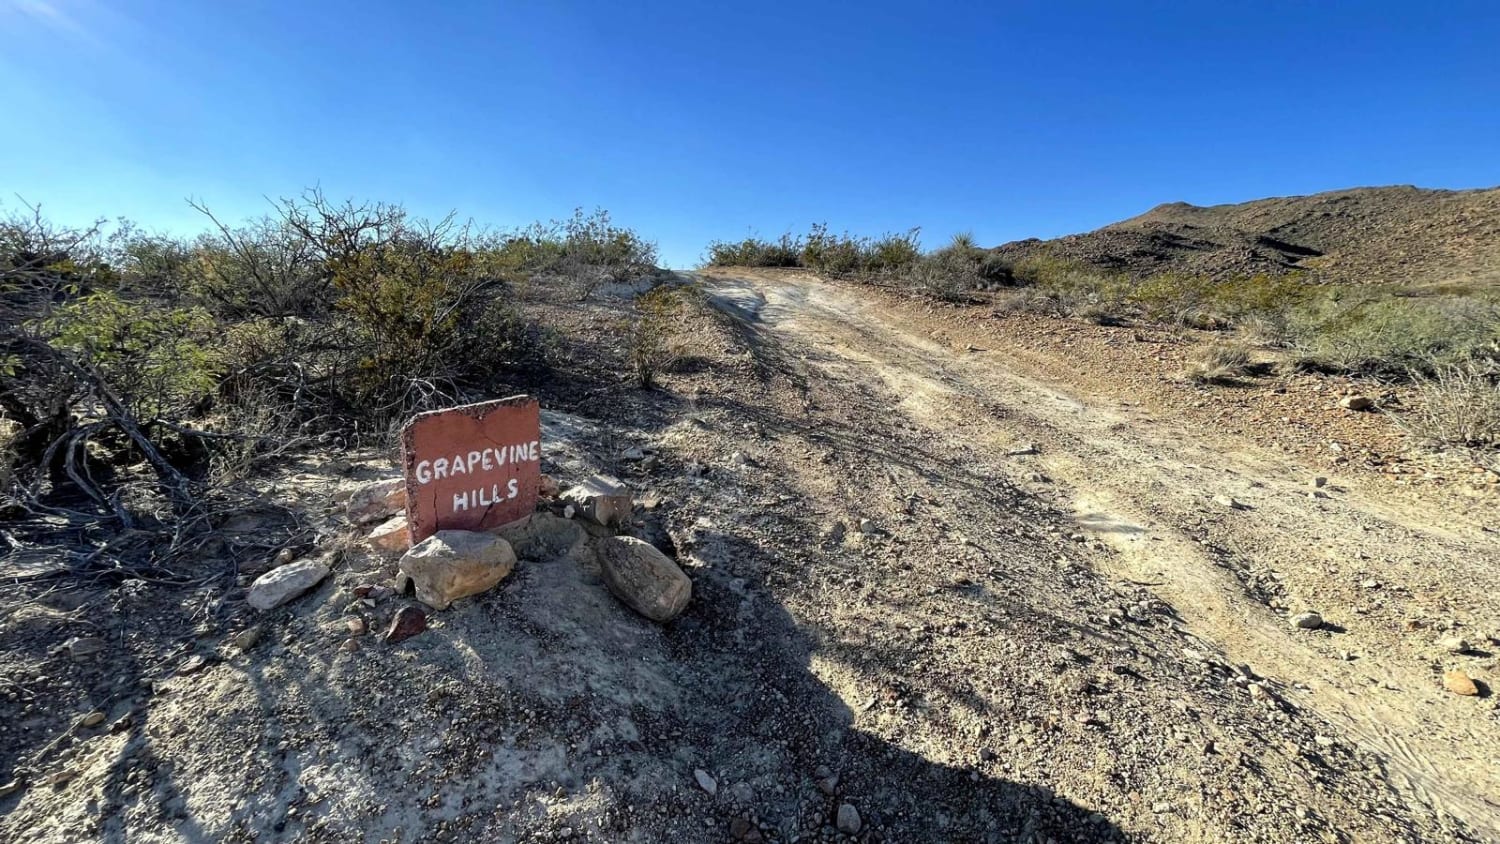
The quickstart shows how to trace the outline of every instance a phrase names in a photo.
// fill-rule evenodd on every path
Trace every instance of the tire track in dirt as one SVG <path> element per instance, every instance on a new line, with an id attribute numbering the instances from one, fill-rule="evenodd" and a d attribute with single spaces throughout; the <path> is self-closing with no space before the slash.
<path id="1" fill-rule="evenodd" d="M 1008 366 L 1000 352 L 954 351 L 917 333 L 915 315 L 869 302 L 850 290 L 803 276 L 745 273 L 711 278 L 709 288 L 715 303 L 761 302 L 751 315 L 760 333 L 777 338 L 782 354 L 808 360 L 834 378 L 879 378 L 901 401 L 900 410 L 918 424 L 978 449 L 1001 452 L 1023 441 L 1039 444 L 1040 456 L 1018 458 L 1017 475 L 1034 465 L 1056 485 L 1034 478 L 1030 488 L 1075 513 L 1079 530 L 1114 550 L 1098 556 L 1106 574 L 1150 588 L 1180 611 L 1190 631 L 1275 682 L 1286 703 L 1330 720 L 1348 741 L 1379 756 L 1377 773 L 1406 798 L 1500 837 L 1500 730 L 1482 702 L 1448 696 L 1436 689 L 1430 657 L 1409 647 L 1390 647 L 1389 636 L 1338 627 L 1331 637 L 1292 630 L 1284 617 L 1304 603 L 1339 592 L 1320 552 L 1331 538 L 1350 537 L 1347 548 L 1382 548 L 1387 579 L 1420 583 L 1422 570 L 1446 572 L 1455 594 L 1481 599 L 1475 613 L 1500 620 L 1494 597 L 1469 594 L 1468 584 L 1483 581 L 1483 560 L 1500 559 L 1500 544 L 1454 525 L 1416 501 L 1386 501 L 1370 491 L 1342 490 L 1337 501 L 1309 497 L 1304 482 L 1315 470 L 1212 433 L 1152 419 L 1144 411 L 1093 404 Z M 1354 628 L 1362 620 L 1331 604 L 1324 613 Z M 1230 495 L 1249 509 L 1233 509 L 1213 503 L 1216 495 Z M 1340 659 L 1343 648 L 1358 652 L 1358 658 Z"/>

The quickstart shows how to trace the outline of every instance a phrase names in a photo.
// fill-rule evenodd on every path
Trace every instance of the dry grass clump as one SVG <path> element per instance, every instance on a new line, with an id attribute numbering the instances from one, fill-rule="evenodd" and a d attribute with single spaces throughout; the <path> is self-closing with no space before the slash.
<path id="1" fill-rule="evenodd" d="M 1194 383 L 1227 383 L 1250 373 L 1251 357 L 1249 348 L 1242 343 L 1216 342 L 1198 348 L 1189 356 L 1183 376 Z"/>
<path id="2" fill-rule="evenodd" d="M 1409 434 L 1431 445 L 1469 450 L 1481 464 L 1500 471 L 1500 366 L 1475 360 L 1435 366 L 1431 374 L 1416 373 L 1413 378 L 1417 394 L 1415 410 L 1397 417 L 1398 422 Z"/>

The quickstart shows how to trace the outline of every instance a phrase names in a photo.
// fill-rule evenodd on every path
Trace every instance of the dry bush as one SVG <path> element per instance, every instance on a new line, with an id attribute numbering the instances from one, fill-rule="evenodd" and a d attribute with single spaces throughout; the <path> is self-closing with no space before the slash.
<path id="1" fill-rule="evenodd" d="M 1226 383 L 1249 373 L 1251 362 L 1250 351 L 1244 344 L 1217 342 L 1198 347 L 1189 355 L 1183 377 L 1196 383 Z"/>
<path id="2" fill-rule="evenodd" d="M 1411 435 L 1431 445 L 1468 449 L 1485 464 L 1493 468 L 1500 468 L 1500 411 L 1500 367 L 1494 363 L 1468 360 L 1458 363 L 1432 365 L 1430 374 L 1419 372 L 1412 374 L 1417 396 L 1416 407 L 1411 411 L 1396 417 L 1399 424 Z"/>
<path id="3" fill-rule="evenodd" d="M 685 288 L 669 285 L 660 285 L 638 296 L 634 303 L 632 317 L 625 327 L 628 356 L 637 384 L 643 389 L 654 389 L 657 375 L 672 364 L 677 352 L 674 341 L 677 327 L 687 293 Z"/>

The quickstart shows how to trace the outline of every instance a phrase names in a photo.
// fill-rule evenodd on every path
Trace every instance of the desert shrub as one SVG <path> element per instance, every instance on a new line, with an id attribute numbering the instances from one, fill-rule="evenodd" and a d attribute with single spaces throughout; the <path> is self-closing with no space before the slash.
<path id="1" fill-rule="evenodd" d="M 1379 288 L 1365 290 L 1329 287 L 1322 290 L 1321 295 L 1299 304 L 1289 312 L 1290 333 L 1300 353 L 1299 362 L 1308 367 L 1348 373 L 1403 377 L 1413 371 L 1431 374 L 1436 366 L 1475 356 L 1500 357 L 1500 303 L 1488 299 L 1462 296 L 1410 297 Z"/>
<path id="2" fill-rule="evenodd" d="M 191 247 L 191 265 L 183 284 L 196 299 L 223 319 L 237 319 L 261 316 L 280 317 L 288 316 L 315 317 L 326 314 L 334 301 L 333 279 L 325 262 L 329 250 L 353 248 L 353 243 L 339 244 L 325 225 L 314 231 L 313 208 L 331 206 L 317 193 L 309 193 L 306 202 L 282 202 L 276 216 L 266 216 L 234 228 L 220 221 L 205 206 L 195 206 L 214 225 L 215 233 L 201 235 Z M 315 240 L 314 233 L 321 233 L 331 238 L 325 242 Z M 352 238 L 362 235 L 350 230 L 342 234 Z"/>
<path id="3" fill-rule="evenodd" d="M 85 368 L 96 372 L 138 419 L 189 416 L 213 391 L 225 362 L 218 348 L 218 333 L 212 316 L 201 307 L 158 308 L 102 291 L 63 304 L 42 320 L 37 328 L 53 348 L 68 352 Z"/>
<path id="4" fill-rule="evenodd" d="M 671 285 L 659 285 L 637 296 L 633 304 L 633 314 L 626 327 L 626 334 L 628 359 L 638 385 L 643 389 L 654 389 L 658 373 L 669 367 L 676 352 L 674 340 L 677 325 L 683 306 L 684 289 Z"/>
<path id="5" fill-rule="evenodd" d="M 1490 461 L 1496 460 L 1493 450 L 1500 447 L 1500 366 L 1494 362 L 1470 359 L 1456 362 L 1434 362 L 1424 371 L 1412 373 L 1417 396 L 1415 409 L 1397 417 L 1399 423 L 1414 436 L 1437 445 L 1478 448 L 1488 451 Z"/>
<path id="6" fill-rule="evenodd" d="M 1184 375 L 1187 379 L 1197 383 L 1225 383 L 1248 373 L 1251 363 L 1250 351 L 1245 345 L 1236 343 L 1216 342 L 1196 348 L 1189 356 L 1185 368 Z"/>
<path id="7" fill-rule="evenodd" d="M 655 244 L 642 238 L 632 230 L 615 225 L 608 212 L 600 209 L 588 214 L 577 208 L 570 219 L 534 225 L 515 240 L 525 258 L 521 266 L 526 274 L 545 280 L 565 280 L 577 285 L 580 300 L 587 299 L 602 285 L 631 281 L 653 273 L 656 268 L 657 253 Z"/>
<path id="8" fill-rule="evenodd" d="M 801 267 L 805 245 L 802 239 L 787 233 L 775 241 L 764 240 L 751 236 L 737 242 L 715 241 L 710 243 L 706 260 L 709 266 L 728 266 L 790 268 Z"/>
<path id="9" fill-rule="evenodd" d="M 913 228 L 902 234 L 889 233 L 865 244 L 862 256 L 862 270 L 873 274 L 898 274 L 915 265 L 923 257 L 919 241 L 920 230 Z"/>

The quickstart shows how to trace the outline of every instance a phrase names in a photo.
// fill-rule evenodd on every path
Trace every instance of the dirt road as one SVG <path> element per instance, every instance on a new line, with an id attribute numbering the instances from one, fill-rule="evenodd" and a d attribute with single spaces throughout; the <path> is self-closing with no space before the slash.
<path id="1" fill-rule="evenodd" d="M 1323 723 L 1314 739 L 1319 765 L 1293 754 L 1293 766 L 1337 768 L 1387 794 L 1377 814 L 1454 823 L 1485 839 L 1500 838 L 1500 730 L 1494 697 L 1462 697 L 1443 690 L 1442 671 L 1458 667 L 1493 683 L 1500 611 L 1493 585 L 1500 561 L 1500 536 L 1488 525 L 1352 477 L 1311 485 L 1322 471 L 1223 434 L 1156 417 L 1152 408 L 1077 394 L 1065 373 L 1082 362 L 1009 354 L 1001 337 L 956 338 L 925 322 L 921 308 L 795 274 L 716 271 L 700 277 L 714 303 L 741 324 L 767 365 L 789 374 L 805 391 L 809 419 L 854 408 L 855 424 L 876 439 L 901 431 L 975 473 L 982 467 L 997 490 L 1012 486 L 1073 521 L 1063 529 L 1077 542 L 1087 567 L 1123 587 L 1143 587 L 1175 621 L 1163 653 L 1206 648 L 1265 681 L 1281 707 L 1266 736 L 1299 723 Z M 904 526 L 908 544 L 965 544 L 1025 569 L 1024 577 L 1068 600 L 1069 568 L 1053 558 L 1018 558 L 993 548 L 989 513 L 950 505 L 974 498 L 957 477 L 923 465 L 914 458 L 908 469 L 926 480 L 922 496 L 948 505 L 939 524 Z M 899 492 L 883 501 L 878 490 L 839 488 L 853 508 L 880 520 L 903 508 Z M 1055 673 L 1040 657 L 1004 682 L 1031 683 Z M 1327 619 L 1321 631 L 1295 629 L 1288 618 L 1309 609 Z M 1471 641 L 1470 653 L 1451 654 L 1436 642 L 1455 635 Z M 1340 814 L 1304 794 L 1296 812 Z M 1284 743 L 1271 738 L 1260 763 L 1272 769 Z M 1233 688 L 1248 703 L 1269 697 L 1257 685 Z M 1329 827 L 1357 839 L 1368 833 L 1335 819 Z M 1008 495 L 979 500 L 979 507 L 1009 508 Z M 1119 623 L 1107 608 L 1092 608 L 1100 622 Z"/>
<path id="2" fill-rule="evenodd" d="M 689 607 L 667 626 L 642 619 L 608 592 L 587 530 L 557 498 L 510 537 L 521 562 L 499 587 L 431 613 L 425 633 L 391 644 L 379 635 L 412 600 L 377 589 L 396 574 L 396 556 L 372 550 L 339 501 L 363 483 L 399 472 L 388 454 L 331 451 L 299 454 L 265 480 L 315 536 L 296 553 L 329 561 L 333 573 L 308 594 L 267 613 L 245 605 L 246 577 L 185 593 L 135 580 L 18 584 L 0 610 L 0 794 L 0 840 L 186 842 L 844 842 L 1480 842 L 1500 840 L 1500 729 L 1494 693 L 1500 600 L 1492 586 L 1500 550 L 1486 498 L 1449 499 L 1359 470 L 1331 471 L 1174 413 L 1107 342 L 1086 347 L 1060 321 L 1021 344 L 993 320 L 791 274 L 708 272 L 677 326 L 687 348 L 652 391 L 621 379 L 629 364 L 616 332 L 634 291 L 534 303 L 530 317 L 557 332 L 558 364 L 524 385 L 544 403 L 543 470 L 565 487 L 606 472 L 630 485 L 638 505 L 625 529 L 675 557 L 694 583 Z M 1441 685 L 1444 670 L 1466 670 L 1487 694 L 1461 698 Z M 260 538 L 276 527 L 251 513 L 225 533 Z M 1288 619 L 1308 609 L 1324 616 L 1320 630 L 1295 629 Z M 1121 332 L 1133 361 L 1152 360 L 1151 345 Z M 1458 635 L 1474 647 L 1451 654 L 1437 642 Z"/>

